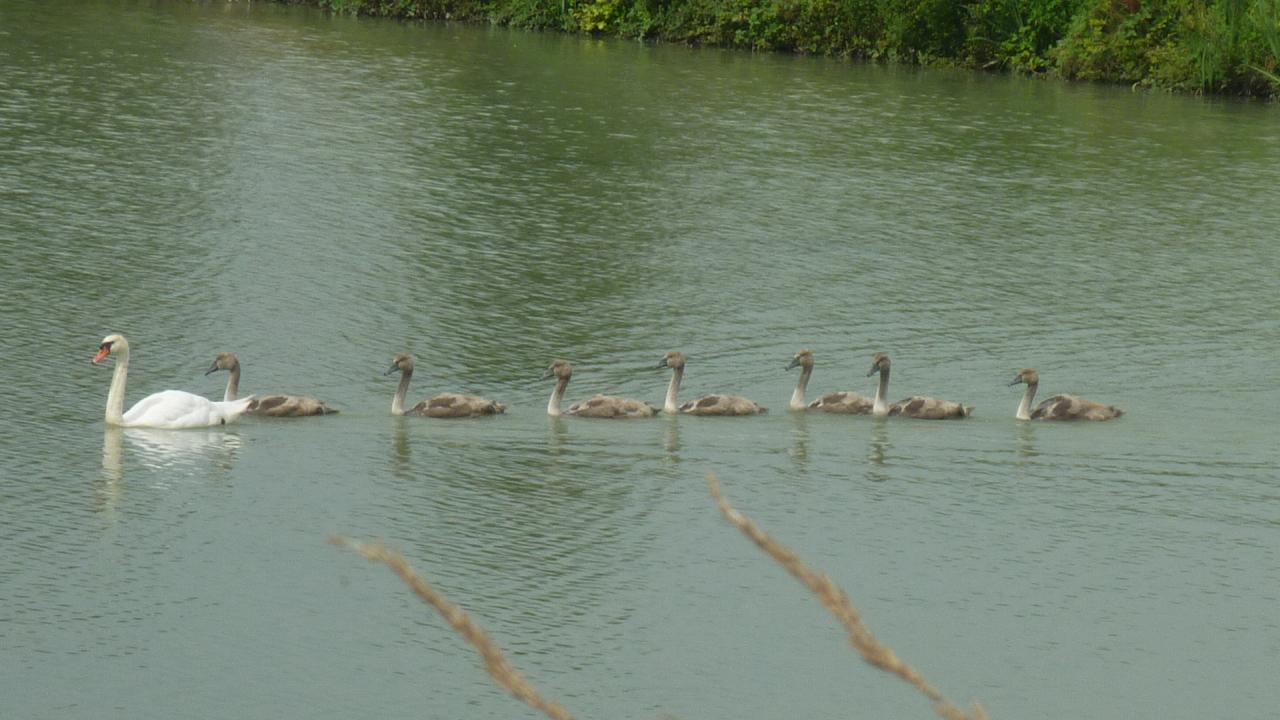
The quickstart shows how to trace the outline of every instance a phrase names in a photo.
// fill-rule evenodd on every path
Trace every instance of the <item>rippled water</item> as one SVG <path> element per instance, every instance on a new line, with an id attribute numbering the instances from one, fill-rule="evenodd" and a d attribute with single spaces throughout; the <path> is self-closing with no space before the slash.
<path id="1" fill-rule="evenodd" d="M 599 41 L 468 27 L 353 21 L 258 3 L 12 3 L 0 7 L 0 319 L 0 374 L 10 407 L 0 415 L 0 716 L 29 718 L 534 717 L 489 683 L 473 654 L 389 575 L 325 544 L 330 533 L 386 539 L 481 622 L 537 685 L 582 717 L 929 717 L 928 703 L 860 662 L 814 600 L 716 515 L 702 478 L 714 470 L 737 506 L 846 587 L 874 632 L 955 700 L 980 699 L 993 718 L 1264 717 L 1275 711 L 1280 650 L 1280 497 L 1277 462 L 1280 135 L 1276 108 L 1026 80 Z M 110 370 L 87 363 L 100 337 L 124 332 L 134 350 L 127 403 L 170 386 L 219 397 L 224 376 L 201 374 L 221 349 L 240 354 L 245 392 L 307 392 L 341 408 L 338 416 L 186 432 L 107 430 L 101 420 Z M 756 419 L 666 418 L 630 423 L 548 419 L 542 369 L 556 356 L 576 363 L 569 399 L 610 391 L 659 402 L 668 376 L 654 365 L 671 348 L 690 355 L 684 395 L 737 391 L 773 408 Z M 800 346 L 818 357 L 810 396 L 836 388 L 871 393 L 870 354 L 892 353 L 895 397 L 924 392 L 976 405 L 975 418 L 945 424 L 785 413 L 795 376 L 782 370 Z M 443 389 L 484 394 L 509 404 L 505 417 L 453 423 L 389 417 L 391 355 L 408 351 L 418 359 L 411 402 Z M 1017 368 L 1038 367 L 1044 395 L 1071 391 L 1123 406 L 1130 414 L 1116 423 L 1063 426 L 1015 422 Z"/>

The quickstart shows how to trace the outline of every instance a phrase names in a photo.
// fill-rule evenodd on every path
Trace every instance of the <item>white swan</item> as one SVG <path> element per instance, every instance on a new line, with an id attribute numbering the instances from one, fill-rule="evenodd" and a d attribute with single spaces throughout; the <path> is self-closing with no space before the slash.
<path id="1" fill-rule="evenodd" d="M 404 402 L 414 369 L 412 356 L 402 354 L 395 356 L 390 367 L 384 374 L 388 375 L 400 371 L 401 378 L 392 402 L 392 415 L 419 416 L 450 419 L 499 414 L 505 412 L 506 406 L 482 397 L 448 393 L 438 395 L 422 401 L 408 410 L 404 410 Z"/>
<path id="2" fill-rule="evenodd" d="M 1025 383 L 1027 387 L 1016 412 L 1015 417 L 1020 420 L 1080 420 L 1103 421 L 1122 416 L 1125 412 L 1117 407 L 1104 404 L 1070 395 L 1056 395 L 1042 402 L 1032 412 L 1031 405 L 1037 389 L 1039 380 L 1037 371 L 1033 369 L 1022 369 L 1009 385 Z"/>
<path id="3" fill-rule="evenodd" d="M 923 396 L 913 396 L 888 406 L 886 401 L 890 370 L 890 359 L 885 353 L 876 353 L 873 357 L 873 365 L 867 376 L 879 373 L 880 378 L 873 404 L 873 414 L 877 416 L 901 416 L 922 419 L 941 419 L 964 418 L 971 415 L 973 408 L 959 403 Z"/>
<path id="4" fill-rule="evenodd" d="M 103 339 L 92 362 L 96 365 L 109 356 L 115 356 L 115 368 L 107 400 L 105 419 L 107 425 L 177 429 L 215 426 L 233 422 L 239 418 L 253 401 L 252 397 L 230 402 L 215 402 L 201 396 L 182 391 L 168 390 L 149 395 L 132 406 L 127 413 L 122 412 L 129 360 L 129 344 L 122 335 L 114 334 Z"/>
<path id="5" fill-rule="evenodd" d="M 742 396 L 720 394 L 704 396 L 678 406 L 676 400 L 678 391 L 684 371 L 685 359 L 681 353 L 672 351 L 667 353 L 659 363 L 659 367 L 667 367 L 673 370 L 672 376 L 665 399 L 663 411 L 668 414 L 682 413 L 696 415 L 709 415 L 730 416 L 749 415 L 766 413 L 768 409 Z"/>
<path id="6" fill-rule="evenodd" d="M 582 417 L 599 418 L 647 418 L 657 414 L 658 409 L 647 403 L 624 397 L 598 394 L 589 399 L 572 405 L 563 414 Z M 554 417 L 562 414 L 560 409 L 562 397 L 572 375 L 572 365 L 568 362 L 562 359 L 554 361 L 542 375 L 543 380 L 555 377 L 557 381 L 547 407 L 547 414 Z"/>
<path id="7" fill-rule="evenodd" d="M 806 348 L 797 352 L 786 369 L 789 370 L 797 366 L 801 367 L 801 374 L 788 406 L 789 411 L 811 411 L 850 414 L 870 414 L 873 408 L 873 401 L 869 398 L 853 392 L 839 392 L 829 393 L 806 405 L 805 400 L 805 391 L 814 367 L 813 353 Z"/>
<path id="8" fill-rule="evenodd" d="M 330 414 L 338 412 L 318 400 L 310 397 L 282 394 L 257 396 L 245 414 L 267 417 L 293 417 Z M 211 367 L 206 371 L 205 376 L 220 370 L 229 370 L 229 376 L 224 395 L 224 401 L 236 401 L 241 371 L 239 360 L 234 353 L 224 352 L 217 355 Z"/>

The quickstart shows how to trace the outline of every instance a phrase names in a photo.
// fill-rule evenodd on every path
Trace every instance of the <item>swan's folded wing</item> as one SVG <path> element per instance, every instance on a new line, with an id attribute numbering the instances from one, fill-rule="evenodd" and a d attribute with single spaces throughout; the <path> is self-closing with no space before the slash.
<path id="1" fill-rule="evenodd" d="M 892 405 L 889 410 L 889 414 L 919 419 L 939 419 L 962 418 L 969 416 L 971 409 L 959 403 L 925 396 L 912 396 Z"/>
<path id="2" fill-rule="evenodd" d="M 583 417 L 604 418 L 638 418 L 649 417 L 657 413 L 657 408 L 638 400 L 616 396 L 597 395 L 587 400 L 574 404 L 567 410 L 567 414 Z"/>
<path id="3" fill-rule="evenodd" d="M 408 414 L 424 415 L 428 417 L 443 418 L 458 418 L 497 414 L 505 411 L 505 406 L 482 397 L 447 393 L 438 395 L 417 404 Z"/>
<path id="4" fill-rule="evenodd" d="M 201 396 L 182 391 L 168 390 L 148 396 L 137 403 L 123 416 L 123 425 L 131 427 L 149 427 L 175 429 L 209 427 L 234 422 L 254 400 L 253 396 L 233 401 L 211 401 Z"/>
<path id="5" fill-rule="evenodd" d="M 1075 396 L 1063 394 L 1054 396 L 1040 403 L 1031 414 L 1032 419 L 1057 420 L 1108 420 L 1123 415 L 1123 410 L 1116 407 L 1107 405 Z"/>
<path id="6" fill-rule="evenodd" d="M 758 414 L 768 412 L 766 408 L 744 397 L 733 395 L 707 395 L 680 406 L 680 411 L 686 414 L 732 416 Z"/>
<path id="7" fill-rule="evenodd" d="M 268 417 L 295 417 L 328 414 L 338 412 L 315 398 L 303 396 L 277 394 L 260 397 L 249 409 L 249 414 Z"/>
<path id="8" fill-rule="evenodd" d="M 182 391 L 166 390 L 145 397 L 132 406 L 123 416 L 124 424 L 128 426 L 153 427 L 195 427 L 191 423 L 199 419 L 202 406 L 207 411 L 210 401 L 203 397 Z"/>
<path id="9" fill-rule="evenodd" d="M 823 396 L 809 404 L 808 409 L 823 412 L 854 414 L 867 414 L 871 412 L 874 404 L 872 399 L 855 393 L 847 392 L 834 392 Z"/>

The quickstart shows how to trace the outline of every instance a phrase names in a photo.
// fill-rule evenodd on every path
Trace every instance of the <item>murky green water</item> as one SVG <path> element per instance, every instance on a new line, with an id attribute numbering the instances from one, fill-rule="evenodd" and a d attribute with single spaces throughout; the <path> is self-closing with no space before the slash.
<path id="1" fill-rule="evenodd" d="M 816 602 L 715 514 L 702 478 L 714 470 L 738 507 L 845 586 L 875 633 L 955 700 L 980 699 L 993 718 L 1268 717 L 1280 701 L 1280 498 L 1275 409 L 1280 402 L 1279 116 L 1276 108 L 1043 82 L 439 26 L 357 21 L 247 3 L 6 3 L 0 7 L 0 380 L 7 392 L 0 428 L 0 716 L 19 718 L 536 718 L 490 684 L 470 650 L 388 574 L 324 543 L 330 533 L 387 540 L 481 622 L 543 691 L 585 718 L 930 717 L 927 701 L 860 662 Z M 127 403 L 170 386 L 219 397 L 222 377 L 202 374 L 220 349 L 241 355 L 244 392 L 307 392 L 342 408 L 338 416 L 286 422 L 247 420 L 222 432 L 107 431 L 101 419 L 111 370 L 88 363 L 102 336 L 126 333 L 134 350 Z M 684 395 L 736 391 L 773 407 L 766 417 L 617 423 L 547 419 L 543 367 L 557 356 L 577 363 L 570 400 L 607 390 L 659 402 L 668 376 L 653 366 L 671 348 L 690 355 Z M 974 419 L 943 424 L 785 413 L 795 376 L 782 370 L 800 346 L 818 356 L 811 392 L 874 389 L 865 373 L 876 350 L 894 356 L 893 395 L 934 394 L 977 406 Z M 511 405 L 506 417 L 454 423 L 390 417 L 390 356 L 407 350 L 418 358 L 411 402 L 443 389 L 484 394 Z M 1072 391 L 1127 408 L 1116 423 L 1062 426 L 1015 422 L 1015 370 L 1038 367 L 1044 395 Z"/>

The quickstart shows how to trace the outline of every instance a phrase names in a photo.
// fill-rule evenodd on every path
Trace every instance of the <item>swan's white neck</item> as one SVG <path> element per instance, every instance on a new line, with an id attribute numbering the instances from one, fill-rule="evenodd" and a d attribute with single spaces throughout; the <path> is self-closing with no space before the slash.
<path id="1" fill-rule="evenodd" d="M 224 394 L 224 401 L 233 401 L 237 399 L 238 389 L 238 385 L 240 380 L 241 370 L 238 361 L 230 369 L 228 381 Z"/>
<path id="2" fill-rule="evenodd" d="M 554 388 L 548 403 L 547 410 L 547 415 L 556 417 L 561 415 L 561 401 L 569 381 L 569 377 L 559 377 Z"/>
<path id="3" fill-rule="evenodd" d="M 880 376 L 873 406 L 873 415 L 878 416 L 888 416 L 887 395 L 890 370 L 887 366 L 880 369 Z"/>
<path id="4" fill-rule="evenodd" d="M 790 400 L 789 405 L 789 410 L 802 410 L 806 409 L 805 396 L 806 389 L 812 372 L 812 366 L 802 368 L 798 382 Z"/>
<path id="5" fill-rule="evenodd" d="M 391 411 L 393 415 L 404 415 L 404 402 L 413 372 L 411 368 L 402 371 L 401 376 L 392 404 Z"/>
<path id="6" fill-rule="evenodd" d="M 120 348 L 118 342 L 115 354 L 115 366 L 106 404 L 105 420 L 108 425 L 123 425 L 123 407 L 129 360 L 129 352 L 127 346 Z"/>
<path id="7" fill-rule="evenodd" d="M 683 367 L 678 367 L 673 369 L 673 373 L 669 384 L 664 403 L 663 411 L 668 414 L 678 414 L 677 395 L 683 373 Z"/>
<path id="8" fill-rule="evenodd" d="M 1019 420 L 1030 420 L 1030 408 L 1038 386 L 1036 383 L 1029 383 L 1020 402 L 1016 413 L 1015 418 Z"/>

